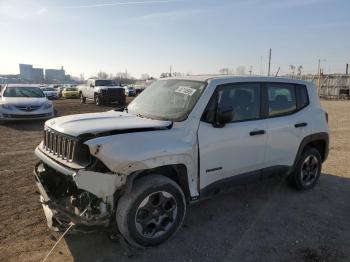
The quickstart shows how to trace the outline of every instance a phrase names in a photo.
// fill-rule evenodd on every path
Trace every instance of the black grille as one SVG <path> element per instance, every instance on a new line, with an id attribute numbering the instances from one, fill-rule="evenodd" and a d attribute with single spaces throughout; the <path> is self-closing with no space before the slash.
<path id="1" fill-rule="evenodd" d="M 123 88 L 111 88 L 107 89 L 101 90 L 101 97 L 104 103 L 114 103 L 116 102 L 120 104 L 125 104 L 125 92 Z"/>
<path id="2" fill-rule="evenodd" d="M 29 111 L 34 111 L 40 108 L 42 106 L 32 105 L 22 105 L 20 106 L 14 106 L 18 109 L 23 111 L 27 111 L 31 112 Z"/>
<path id="3" fill-rule="evenodd" d="M 44 132 L 44 149 L 50 153 L 64 160 L 71 162 L 73 161 L 77 144 L 77 140 L 73 138 L 59 133 L 50 129 L 45 129 Z"/>

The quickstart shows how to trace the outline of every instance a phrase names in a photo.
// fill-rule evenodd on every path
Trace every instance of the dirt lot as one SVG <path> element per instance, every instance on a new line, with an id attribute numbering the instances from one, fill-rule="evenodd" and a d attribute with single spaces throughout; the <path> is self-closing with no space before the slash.
<path id="1" fill-rule="evenodd" d="M 342 101 L 322 101 L 329 114 L 331 133 L 331 150 L 329 158 L 324 167 L 320 183 L 313 191 L 298 193 L 286 186 L 283 179 L 276 177 L 235 190 L 230 193 L 197 203 L 190 207 L 183 227 L 174 238 L 159 247 L 137 252 L 127 250 L 118 243 L 110 242 L 105 234 L 101 233 L 74 235 L 64 238 L 48 261 L 128 261 L 132 260 L 145 261 L 306 261 L 314 262 L 321 261 L 350 261 L 350 170 L 349 165 L 350 145 L 349 141 L 350 131 L 350 102 Z M 39 122 L 0 125 L 0 261 L 41 261 L 60 235 L 49 232 L 36 192 L 32 172 L 36 159 L 33 154 L 34 147 L 41 141 L 43 123 Z M 108 109 L 91 105 L 82 105 L 76 100 L 64 100 L 54 102 L 60 115 L 98 111 Z"/>

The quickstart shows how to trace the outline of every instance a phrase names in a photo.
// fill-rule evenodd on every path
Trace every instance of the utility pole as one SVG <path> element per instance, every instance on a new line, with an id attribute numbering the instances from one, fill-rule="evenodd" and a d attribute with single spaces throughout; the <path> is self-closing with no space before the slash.
<path id="1" fill-rule="evenodd" d="M 346 65 L 346 75 L 350 74 L 349 73 L 349 69 L 350 65 L 348 62 Z"/>
<path id="2" fill-rule="evenodd" d="M 320 89 L 320 77 L 321 73 L 320 68 L 321 59 L 318 59 L 318 75 L 317 84 L 317 88 Z"/>
<path id="3" fill-rule="evenodd" d="M 268 72 L 268 76 L 270 76 L 271 62 L 271 55 L 272 51 L 270 47 L 269 52 L 269 57 Z"/>
<path id="4" fill-rule="evenodd" d="M 170 65 L 170 71 L 169 75 L 171 78 L 172 74 L 172 65 Z"/>

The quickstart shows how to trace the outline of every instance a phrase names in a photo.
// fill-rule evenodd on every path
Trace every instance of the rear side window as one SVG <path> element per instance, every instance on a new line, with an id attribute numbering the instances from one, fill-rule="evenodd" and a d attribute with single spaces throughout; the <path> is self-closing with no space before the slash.
<path id="1" fill-rule="evenodd" d="M 295 87 L 293 84 L 275 83 L 267 83 L 268 101 L 268 116 L 276 116 L 288 114 L 292 113 L 297 110 L 296 96 Z"/>
<path id="2" fill-rule="evenodd" d="M 299 110 L 305 107 L 309 104 L 309 99 L 307 89 L 305 85 L 296 85 L 297 102 L 297 106 L 298 110 Z"/>

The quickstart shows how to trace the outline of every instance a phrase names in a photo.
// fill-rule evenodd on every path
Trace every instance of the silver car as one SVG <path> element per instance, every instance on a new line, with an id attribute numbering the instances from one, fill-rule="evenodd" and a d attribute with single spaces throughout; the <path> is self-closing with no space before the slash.
<path id="1" fill-rule="evenodd" d="M 44 93 L 38 86 L 19 84 L 10 84 L 12 85 L 7 85 L 1 90 L 0 97 L 0 121 L 15 120 L 42 119 L 49 119 L 55 115 L 55 111 L 52 102 L 48 100 Z"/>

